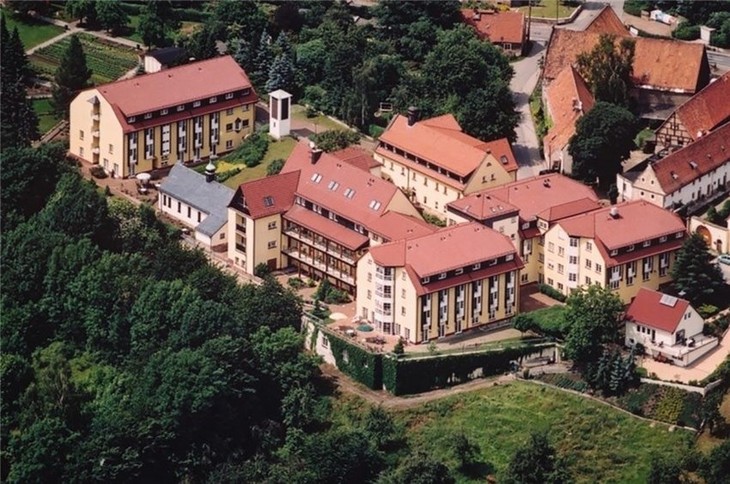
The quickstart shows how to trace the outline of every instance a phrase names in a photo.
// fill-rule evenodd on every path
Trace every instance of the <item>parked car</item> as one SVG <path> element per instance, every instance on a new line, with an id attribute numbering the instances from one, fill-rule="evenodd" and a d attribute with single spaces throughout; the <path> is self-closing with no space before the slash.
<path id="1" fill-rule="evenodd" d="M 730 265 L 730 254 L 723 254 L 718 257 L 718 262 L 722 263 L 723 264 Z"/>

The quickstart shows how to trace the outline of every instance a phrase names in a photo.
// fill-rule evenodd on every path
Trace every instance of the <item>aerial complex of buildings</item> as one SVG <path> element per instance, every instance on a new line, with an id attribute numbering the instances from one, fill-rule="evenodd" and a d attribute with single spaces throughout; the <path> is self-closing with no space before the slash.
<path id="1" fill-rule="evenodd" d="M 676 210 L 727 192 L 730 164 L 730 73 L 711 82 L 707 55 L 702 44 L 638 37 L 631 92 L 643 118 L 656 120 L 657 152 L 617 176 L 618 203 L 601 200 L 592 188 L 568 177 L 573 163 L 567 151 L 578 120 L 596 104 L 588 85 L 575 67 L 576 57 L 596 45 L 601 34 L 610 33 L 621 39 L 631 36 L 611 8 L 604 8 L 584 32 L 553 28 L 542 70 L 543 101 L 552 124 L 541 142 L 548 165 L 559 171 L 517 180 L 518 164 L 508 139 L 485 142 L 465 134 L 452 113 L 422 120 L 417 106 L 393 117 L 371 153 L 356 146 L 327 153 L 305 138 L 298 141 L 279 173 L 228 188 L 216 181 L 216 158 L 234 149 L 254 130 L 256 94 L 244 70 L 229 56 L 167 68 L 165 63 L 179 52 L 161 52 L 149 58 L 151 73 L 85 90 L 72 101 L 70 119 L 70 154 L 101 167 L 112 177 L 130 178 L 142 172 L 165 171 L 167 176 L 160 186 L 158 210 L 194 231 L 194 238 L 204 246 L 225 256 L 236 269 L 252 274 L 261 266 L 329 282 L 354 297 L 357 317 L 372 322 L 379 331 L 415 344 L 473 329 L 506 325 L 520 310 L 520 290 L 529 284 L 544 284 L 565 295 L 585 286 L 599 285 L 613 290 L 628 307 L 626 342 L 686 348 L 688 339 L 704 348 L 698 315 L 687 302 L 657 293 L 667 281 L 688 230 Z M 521 56 L 526 46 L 525 16 L 514 12 L 463 10 L 462 20 L 508 53 Z M 276 137 L 288 135 L 290 94 L 278 89 L 271 97 L 276 108 Z M 676 361 L 684 365 L 696 357 L 677 349 Z M 205 166 L 205 173 L 193 170 L 195 165 Z"/>

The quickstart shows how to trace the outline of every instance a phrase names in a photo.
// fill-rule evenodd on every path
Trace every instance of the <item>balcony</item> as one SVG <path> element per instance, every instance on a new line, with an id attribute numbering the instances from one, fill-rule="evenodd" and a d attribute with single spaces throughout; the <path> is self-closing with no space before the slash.
<path id="1" fill-rule="evenodd" d="M 92 137 L 97 138 L 99 138 L 100 134 L 100 131 L 98 130 L 96 130 L 92 132 Z"/>
<path id="2" fill-rule="evenodd" d="M 91 117 L 93 121 L 100 121 L 100 114 L 97 112 L 92 112 Z"/>
<path id="3" fill-rule="evenodd" d="M 245 225 L 237 224 L 235 225 L 236 231 L 246 234 L 246 229 Z"/>
<path id="4" fill-rule="evenodd" d="M 92 153 L 96 155 L 99 155 L 100 153 L 100 149 L 97 147 L 96 147 L 92 149 Z"/>
<path id="5" fill-rule="evenodd" d="M 289 247 L 282 249 L 284 253 L 291 257 L 312 267 L 316 268 L 345 282 L 351 285 L 355 285 L 355 279 L 348 273 L 326 265 L 325 263 L 320 260 L 314 259 L 311 257 L 302 253 L 297 248 Z"/>
<path id="6" fill-rule="evenodd" d="M 392 281 L 393 279 L 393 275 L 391 274 L 386 274 L 380 271 L 376 271 L 376 279 L 382 281 Z"/>
<path id="7" fill-rule="evenodd" d="M 237 243 L 235 245 L 237 251 L 244 253 L 246 252 L 246 248 L 245 245 Z"/>
<path id="8" fill-rule="evenodd" d="M 332 247 L 326 243 L 322 243 L 322 240 L 316 240 L 312 237 L 303 234 L 299 228 L 293 227 L 289 227 L 284 230 L 284 234 L 322 250 L 328 254 L 349 263 L 349 264 L 354 265 L 356 261 L 353 257 L 343 252 Z"/>

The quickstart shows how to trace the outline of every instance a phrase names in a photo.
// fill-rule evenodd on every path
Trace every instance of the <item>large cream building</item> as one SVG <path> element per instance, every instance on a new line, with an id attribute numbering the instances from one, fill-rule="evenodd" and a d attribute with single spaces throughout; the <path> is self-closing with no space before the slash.
<path id="1" fill-rule="evenodd" d="M 520 277 L 520 284 L 544 282 L 544 234 L 557 222 L 568 217 L 594 210 L 601 207 L 592 188 L 560 174 L 549 174 L 522 180 L 473 194 L 448 204 L 448 221 L 450 225 L 467 221 L 475 221 L 506 235 L 512 241 L 524 264 Z"/>
<path id="2" fill-rule="evenodd" d="M 229 55 L 193 63 L 103 85 L 82 92 L 70 103 L 70 154 L 89 162 L 100 165 L 113 177 L 126 177 L 183 162 L 194 162 L 232 150 L 254 129 L 256 94 L 246 74 Z"/>
<path id="3" fill-rule="evenodd" d="M 545 261 L 544 274 L 545 282 L 565 295 L 582 286 L 599 284 L 615 291 L 624 303 L 629 303 L 642 286 L 656 290 L 660 285 L 671 281 L 671 270 L 686 235 L 684 223 L 677 215 L 644 201 L 635 201 L 596 210 L 559 221 L 545 233 Z"/>
<path id="4" fill-rule="evenodd" d="M 504 184 L 515 180 L 518 167 L 509 143 L 506 138 L 486 143 L 464 133 L 453 115 L 445 115 L 421 121 L 417 121 L 417 111 L 412 107 L 407 116 L 396 115 L 380 138 L 374 157 L 382 164 L 381 175 L 408 194 L 411 200 L 433 214 L 445 218 L 448 203 L 479 190 Z"/>
<path id="5" fill-rule="evenodd" d="M 409 342 L 416 343 L 447 336 L 478 327 L 500 325 L 517 313 L 519 306 L 518 278 L 522 263 L 508 237 L 478 223 L 465 223 L 442 229 L 437 232 L 373 247 L 358 263 L 357 308 L 360 316 L 369 320 L 383 333 L 400 336 Z"/>
<path id="6" fill-rule="evenodd" d="M 369 172 L 370 164 L 358 156 L 351 156 L 351 150 L 345 152 L 325 153 L 310 146 L 306 140 L 302 140 L 295 147 L 280 174 L 245 183 L 240 186 L 229 205 L 228 222 L 228 257 L 246 272 L 253 273 L 257 265 L 264 263 L 272 269 L 295 267 L 298 272 L 319 280 L 327 278 L 335 287 L 355 293 L 357 262 L 371 246 L 408 237 L 432 233 L 437 228 L 424 222 L 415 208 L 403 193 L 395 186 Z"/>

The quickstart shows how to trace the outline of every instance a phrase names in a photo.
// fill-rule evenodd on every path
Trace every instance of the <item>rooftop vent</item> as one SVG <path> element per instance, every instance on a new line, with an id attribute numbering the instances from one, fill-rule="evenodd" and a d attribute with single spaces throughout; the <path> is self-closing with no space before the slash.
<path id="1" fill-rule="evenodd" d="M 610 208 L 609 214 L 611 217 L 611 218 L 615 219 L 619 218 L 619 212 L 617 207 L 614 206 Z"/>
<path id="2" fill-rule="evenodd" d="M 693 161 L 689 161 L 689 164 L 692 169 L 697 169 L 698 166 L 696 162 Z"/>
<path id="3" fill-rule="evenodd" d="M 418 120 L 420 110 L 418 107 L 412 106 L 408 108 L 407 112 L 408 122 L 408 126 L 413 126 Z"/>
<path id="4" fill-rule="evenodd" d="M 549 179 L 545 179 L 543 182 L 543 186 L 548 188 L 550 187 L 550 183 Z"/>
<path id="5" fill-rule="evenodd" d="M 677 173 L 673 171 L 672 170 L 671 175 L 674 180 L 678 180 L 679 177 Z"/>

